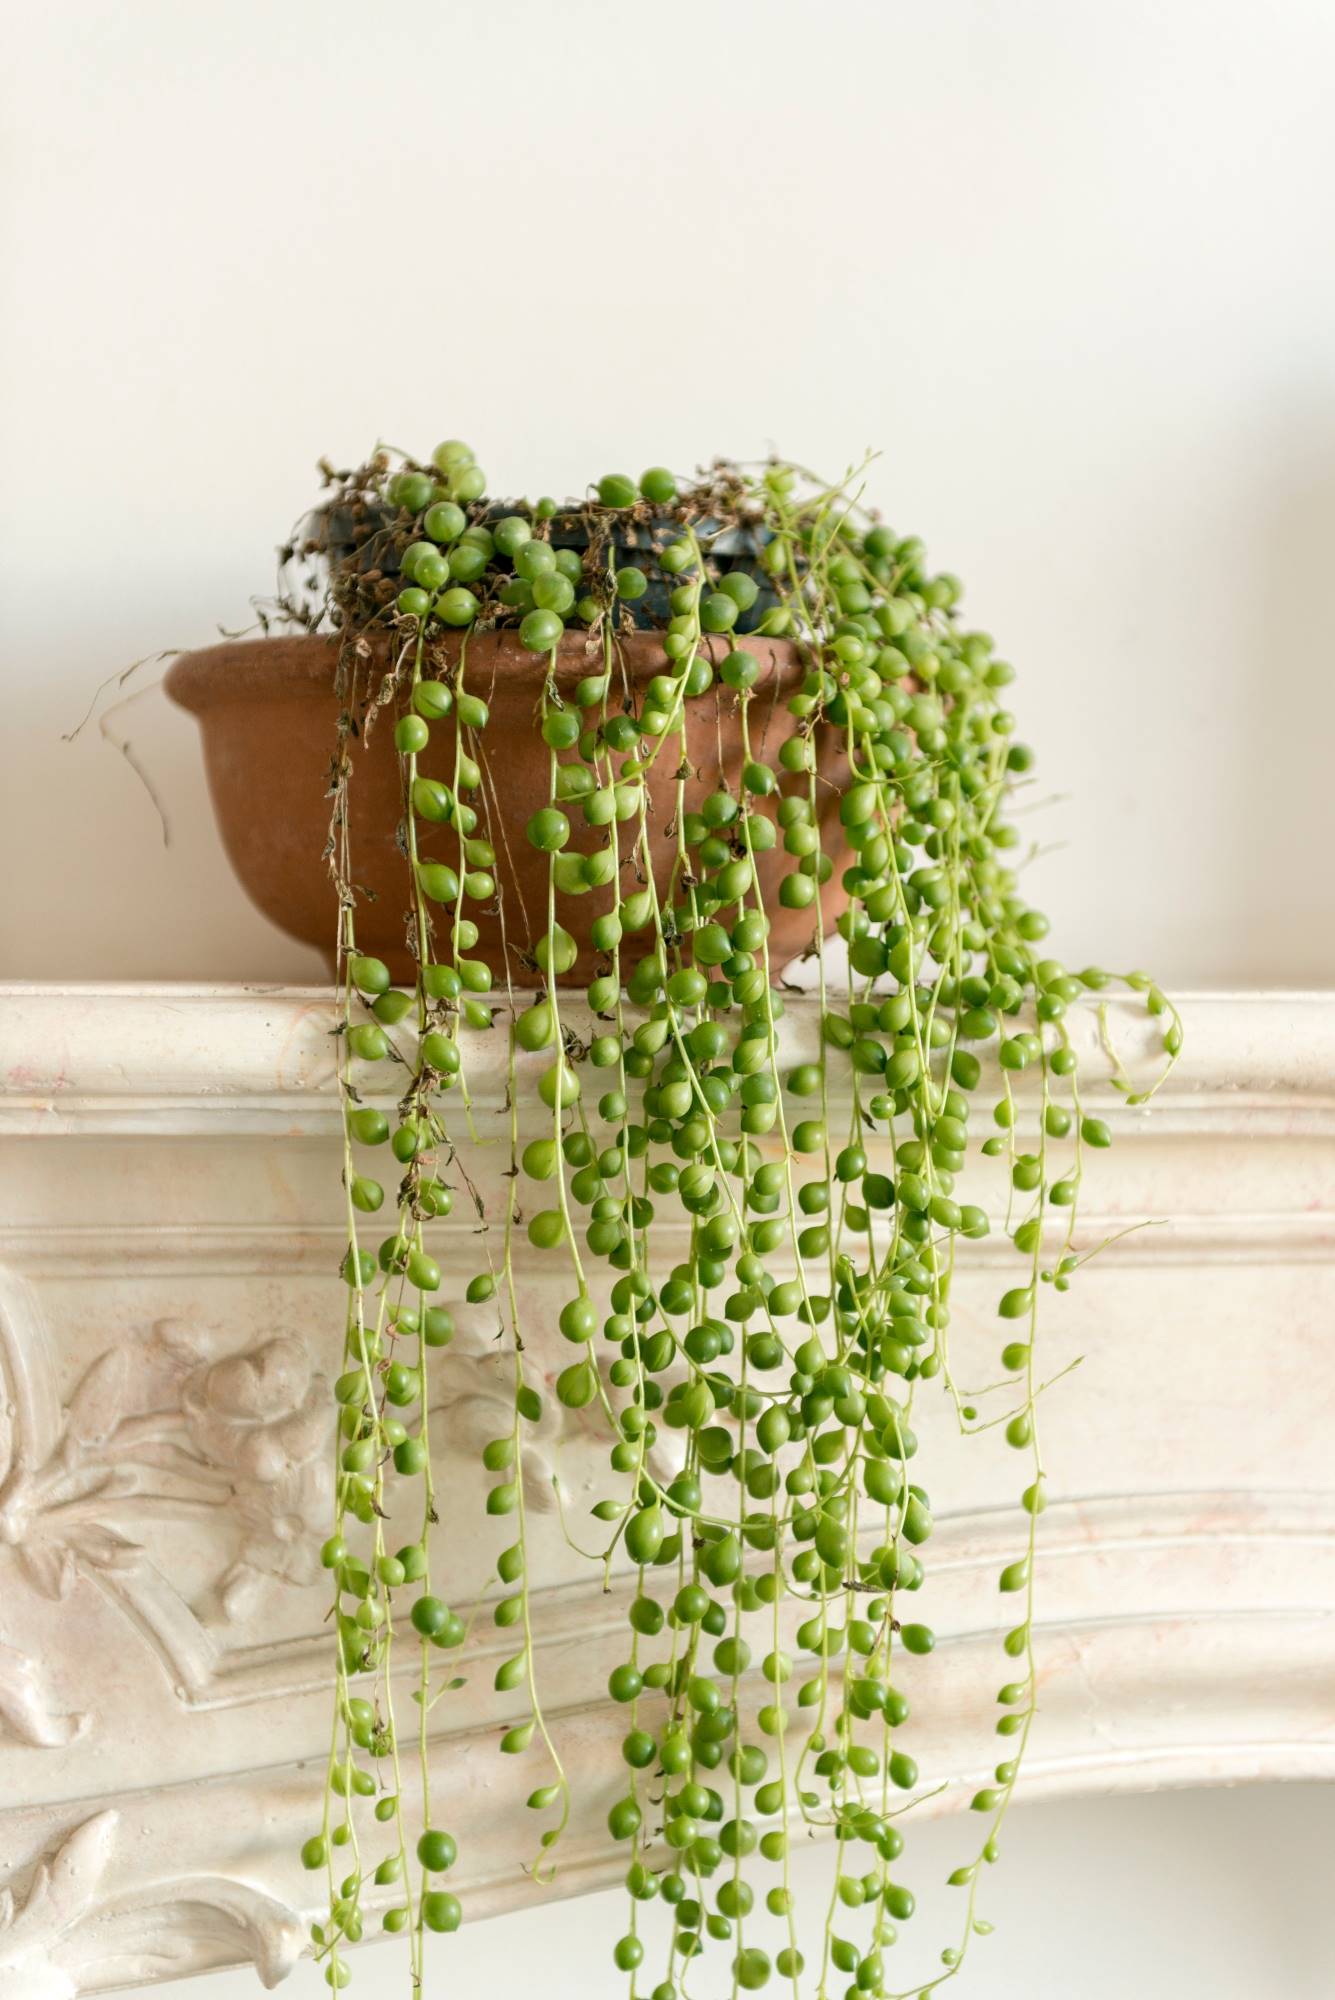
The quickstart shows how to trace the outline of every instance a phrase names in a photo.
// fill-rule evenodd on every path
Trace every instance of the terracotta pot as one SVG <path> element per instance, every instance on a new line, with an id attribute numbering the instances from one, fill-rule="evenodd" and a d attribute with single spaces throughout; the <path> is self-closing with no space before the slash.
<path id="1" fill-rule="evenodd" d="M 224 644 L 185 655 L 168 671 L 167 692 L 200 718 L 209 786 L 226 851 L 247 894 L 275 924 L 334 959 L 336 896 L 324 857 L 331 810 L 326 788 L 339 710 L 335 689 L 337 645 L 329 638 L 303 635 Z M 526 949 L 545 926 L 548 861 L 525 840 L 526 820 L 549 799 L 549 752 L 537 726 L 542 666 L 509 632 L 474 635 L 467 649 L 467 686 L 488 700 L 492 714 L 483 742 L 495 789 L 490 826 L 506 930 L 494 905 L 468 905 L 480 932 L 476 953 L 490 961 L 500 984 L 507 944 L 511 979 L 520 986 L 542 983 Z M 350 841 L 356 885 L 366 893 L 355 916 L 358 947 L 386 959 L 398 981 L 412 980 L 412 959 L 405 945 L 406 865 L 395 839 L 401 816 L 400 775 L 389 712 L 382 712 L 366 740 L 353 746 L 354 775 L 350 788 Z M 687 709 L 688 811 L 723 783 L 738 793 L 744 759 L 735 697 L 721 685 Z M 736 641 L 763 662 L 750 707 L 751 747 L 771 761 L 794 726 L 782 698 L 801 676 L 791 642 L 753 637 Z M 837 731 L 822 728 L 817 741 L 824 841 L 835 867 L 823 897 L 827 924 L 843 906 L 839 877 L 849 861 L 836 809 L 846 767 Z M 791 863 L 780 847 L 757 860 L 761 891 L 772 922 L 771 959 L 776 969 L 805 951 L 814 936 L 814 910 L 790 911 L 778 904 L 778 884 Z M 670 826 L 678 806 L 674 755 L 664 751 L 648 779 L 650 840 L 659 890 L 665 891 L 677 845 Z M 560 899 L 559 919 L 579 945 L 579 959 L 563 984 L 585 985 L 602 963 L 589 943 L 590 925 L 611 903 L 611 889 Z M 668 666 L 655 633 L 634 633 L 620 642 L 630 684 L 638 688 Z M 600 666 L 581 634 L 571 633 L 560 648 L 555 679 L 562 692 Z M 418 770 L 447 781 L 453 770 L 453 727 L 437 721 Z M 456 859 L 451 830 L 419 822 L 422 855 Z M 605 841 L 574 808 L 571 847 L 589 851 Z M 648 947 L 652 933 L 640 933 L 622 945 L 628 963 Z M 485 793 L 473 795 L 485 822 Z M 786 789 L 806 784 L 803 778 L 784 778 Z M 635 886 L 628 864 L 622 887 Z M 716 658 L 730 648 L 714 640 Z"/>

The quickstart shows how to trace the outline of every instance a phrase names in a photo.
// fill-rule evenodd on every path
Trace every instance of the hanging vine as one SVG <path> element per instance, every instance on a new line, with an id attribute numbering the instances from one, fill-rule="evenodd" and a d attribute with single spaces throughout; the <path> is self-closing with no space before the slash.
<path id="1" fill-rule="evenodd" d="M 527 1353 L 514 1284 L 519 1235 L 566 1273 L 558 1401 L 599 1415 L 609 1462 L 596 1563 L 634 1571 L 624 1654 L 607 1692 L 625 1710 L 624 1785 L 607 1825 L 626 1853 L 627 1922 L 611 1953 L 633 1999 L 675 2000 L 702 1959 L 712 1994 L 786 1984 L 794 1995 L 923 1996 L 956 1976 L 985 1921 L 978 1906 L 1036 1716 L 1034 1548 L 1042 1508 L 1040 1302 L 1078 1272 L 1076 1217 L 1086 1155 L 1110 1144 L 1108 1125 L 1085 1112 L 1067 1011 L 1111 982 L 1046 955 L 1047 920 L 1020 895 L 1007 800 L 1031 761 L 1003 699 L 1013 671 L 958 615 L 960 585 L 860 504 L 862 470 L 828 486 L 787 464 L 718 465 L 686 487 L 665 470 L 604 478 L 587 504 L 495 507 L 470 450 L 450 441 L 425 465 L 377 457 L 345 476 L 306 526 L 288 614 L 339 635 L 341 716 L 332 770 L 330 864 L 338 890 L 347 1302 L 333 1524 L 321 1555 L 331 1581 L 336 1683 L 324 1816 L 302 1859 L 328 1874 L 329 1910 L 311 1935 L 336 1988 L 373 1905 L 387 1931 L 406 1933 L 413 1991 L 423 1982 L 427 1934 L 458 1928 L 448 1802 L 428 1782 L 428 1719 L 467 1631 L 438 1560 L 428 1412 L 454 1327 L 425 1226 L 477 1196 L 468 1052 L 483 1035 L 509 1038 L 505 1212 L 479 1218 L 480 1267 L 448 1288 L 493 1311 L 513 1368 L 513 1418 L 484 1449 L 488 1515 L 509 1525 L 488 1614 L 517 1646 L 495 1677 L 529 1712 L 500 1736 L 501 1752 L 535 1759 L 540 1880 L 549 1877 L 572 1804 L 557 1731 L 544 1715 L 530 1595 L 523 1459 L 545 1392 Z M 897 1877 L 907 1815 L 934 1784 L 918 1767 L 899 1663 L 935 1645 L 914 1607 L 934 1523 L 914 1428 L 924 1395 L 945 1393 L 964 1434 L 1000 1428 L 1023 1468 L 1014 1550 L 998 1581 L 1013 1604 L 993 1778 L 971 1798 L 979 1829 L 952 1875 L 961 1910 L 934 1972 L 905 1983 L 891 1949 L 915 1902 Z M 391 728 L 401 773 L 406 978 L 363 949 L 350 803 L 364 737 Z M 989 1234 L 989 1216 L 958 1189 L 970 1154 L 1001 1160 L 1017 1273 L 1000 1298 L 1002 1380 L 970 1394 L 951 1370 L 951 1291 L 962 1244 Z M 548 752 L 546 799 L 518 826 L 506 806 L 512 775 L 488 756 L 490 692 L 469 667 L 480 635 L 501 632 Z M 791 1060 L 774 918 L 804 912 L 818 991 L 820 1047 Z M 804 1965 L 789 1878 L 790 1839 L 800 1826 L 828 1834 L 832 1866 L 818 1958 Z M 1146 975 L 1122 979 L 1164 1023 L 1165 1075 L 1181 1045 L 1179 1017 Z M 738 748 L 708 791 L 691 744 L 700 720 Z M 544 859 L 542 907 L 524 910 L 511 892 L 521 845 Z M 414 1499 L 420 1532 L 390 1548 L 391 1486 Z M 413 1720 L 394 1691 L 405 1649 L 416 1649 Z M 1021 1071 L 1038 1075 L 1036 1130 L 1011 1085 Z M 685 1452 L 671 1479 L 652 1447 L 670 1429 Z M 995 1104 L 977 1104 L 988 1049 L 1003 1079 Z M 671 816 L 654 822 L 654 776 L 671 777 Z M 541 1128 L 519 1115 L 534 1059 Z M 689 1254 L 665 1268 L 663 1221 Z M 562 985 L 592 959 L 583 999 Z"/>

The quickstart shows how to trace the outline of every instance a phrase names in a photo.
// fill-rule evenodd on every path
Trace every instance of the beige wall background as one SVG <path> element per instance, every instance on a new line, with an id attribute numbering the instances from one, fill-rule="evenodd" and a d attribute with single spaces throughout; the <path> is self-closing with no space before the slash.
<path id="1" fill-rule="evenodd" d="M 149 693 L 111 718 L 160 795 L 171 843 L 143 787 L 93 727 L 62 745 L 99 682 L 141 656 L 244 625 L 325 452 L 346 463 L 382 438 L 428 449 L 443 434 L 473 441 L 499 492 L 575 491 L 607 469 L 767 449 L 835 468 L 877 445 L 876 497 L 968 583 L 967 612 L 998 635 L 1021 670 L 1014 703 L 1040 758 L 1032 794 L 1033 878 L 1065 956 L 1153 968 L 1174 984 L 1329 982 L 1335 975 L 1335 896 L 1328 775 L 1335 732 L 1335 261 L 1331 257 L 1335 19 L 1323 0 L 1009 0 L 676 1 L 670 8 L 410 0 L 388 12 L 341 0 L 231 0 L 226 8 L 157 0 L 14 2 L 6 45 L 0 333 L 4 439 L 1 971 L 10 976 L 303 979 L 319 965 L 251 910 L 227 874 L 203 791 L 194 722 Z"/>
<path id="2" fill-rule="evenodd" d="M 967 1976 L 941 1992 L 965 2000 L 1246 2000 L 1329 2000 L 1335 1969 L 1324 1913 L 1334 1819 L 1328 1787 L 1292 1786 L 1017 1806 L 1006 1822 L 1006 1852 L 987 1890 L 996 1933 L 976 1941 Z M 618 1935 L 627 1902 L 619 1890 L 513 1913 L 438 1941 L 429 1992 L 474 2000 L 622 2000 L 626 1980 L 610 1970 L 609 1941 Z M 957 1920 L 953 1892 L 943 1886 L 920 1895 L 917 1913 L 900 1934 L 920 1971 Z M 941 1884 L 960 1858 L 965 1830 L 956 1820 L 922 1824 L 912 1836 L 919 1882 Z M 398 1951 L 376 1945 L 361 1955 L 349 2000 L 408 2000 Z M 152 1989 L 151 2000 L 262 2000 L 253 1972 L 236 1970 Z M 807 1958 L 819 1955 L 819 1911 L 830 1893 L 825 1854 L 810 1846 L 794 1856 L 792 1880 L 799 1901 L 816 1915 Z M 330 1990 L 314 1963 L 301 1963 L 279 1991 L 285 2000 L 326 2000 Z M 765 1993 L 790 2000 L 790 1988 L 775 1978 Z M 830 2000 L 846 1986 L 836 1978 Z"/>
<path id="3" fill-rule="evenodd" d="M 248 908 L 215 839 L 193 723 L 149 691 L 107 721 L 152 781 L 168 825 L 95 723 L 63 744 L 102 681 L 142 656 L 244 625 L 287 526 L 315 493 L 315 459 L 466 435 L 502 492 L 575 491 L 607 469 L 782 450 L 833 469 L 878 445 L 875 496 L 968 583 L 968 615 L 997 633 L 1021 670 L 1014 703 L 1039 754 L 1033 873 L 1064 956 L 1151 967 L 1177 986 L 1335 981 L 1331 769 L 1335 730 L 1335 121 L 1330 117 L 1335 18 L 1325 0 L 935 0 L 675 0 L 669 5 L 229 0 L 227 7 L 160 0 L 13 2 L 8 16 L 0 183 L 0 405 L 5 443 L 0 608 L 0 971 L 5 977 L 305 980 L 320 966 Z M 970 1990 L 997 1996 L 1328 1995 L 1329 1792 L 1292 1790 L 1018 1808 L 1001 1905 L 1013 1908 Z M 602 1991 L 609 1977 L 589 1905 L 564 1905 L 460 1934 L 457 1991 L 539 1991 L 549 2000 Z M 254 1984 L 229 1974 L 198 1988 L 202 2000 L 235 2000 Z M 398 1993 L 386 1960 L 372 1955 L 361 1992 Z M 951 1828 L 923 1832 L 948 1857 Z M 303 1967 L 297 1994 L 327 1990 Z"/>

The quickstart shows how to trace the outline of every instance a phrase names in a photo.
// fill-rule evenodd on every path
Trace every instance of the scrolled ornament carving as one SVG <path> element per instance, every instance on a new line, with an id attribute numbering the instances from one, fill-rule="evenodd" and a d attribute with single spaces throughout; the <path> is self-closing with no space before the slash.
<path id="1" fill-rule="evenodd" d="M 184 1875 L 127 1889 L 116 1885 L 116 1848 L 120 1814 L 109 1808 L 90 1817 L 59 1838 L 49 1853 L 39 1857 L 22 1887 L 0 1887 L 0 1989 L 8 2000 L 68 2000 L 113 1983 L 160 1979 L 179 1971 L 250 1960 L 266 1988 L 285 1977 L 303 1947 L 304 1931 L 296 1912 L 246 1881 L 208 1874 Z"/>
<path id="2" fill-rule="evenodd" d="M 82 1990 L 76 1975 L 58 1962 L 61 1945 L 91 1913 L 108 1863 L 119 1814 L 107 1809 L 76 1827 L 49 1857 L 40 1858 L 20 1896 L 8 1886 L 0 1891 L 0 1972 L 6 1992 L 18 2000 L 70 2000 Z"/>
<path id="3" fill-rule="evenodd" d="M 11 1739 L 31 1747 L 62 1748 L 82 1734 L 88 1723 L 88 1715 L 62 1712 L 50 1696 L 38 1665 L 31 1656 L 0 1641 L 0 1740 Z"/>

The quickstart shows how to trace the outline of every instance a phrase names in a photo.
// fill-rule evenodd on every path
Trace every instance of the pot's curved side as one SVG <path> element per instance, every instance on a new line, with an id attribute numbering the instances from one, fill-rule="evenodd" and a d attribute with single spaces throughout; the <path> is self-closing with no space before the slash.
<path id="1" fill-rule="evenodd" d="M 208 783 L 224 845 L 242 886 L 271 922 L 332 958 L 338 902 L 328 859 L 331 805 L 328 786 L 338 714 L 335 640 L 302 635 L 226 644 L 181 657 L 166 676 L 167 692 L 200 718 Z M 546 928 L 548 861 L 524 837 L 527 819 L 550 799 L 550 753 L 537 725 L 541 668 L 511 633 L 486 633 L 467 641 L 467 685 L 489 703 L 484 790 L 472 796 L 496 853 L 497 899 L 467 906 L 480 931 L 475 954 L 489 961 L 497 982 L 540 983 L 526 949 Z M 407 934 L 400 778 L 388 711 L 355 748 L 348 809 L 359 949 L 384 957 L 399 982 L 413 977 Z M 740 796 L 745 753 L 736 697 L 724 686 L 686 705 L 686 763 L 680 775 L 675 743 L 666 744 L 648 776 L 648 840 L 659 896 L 666 897 L 677 849 L 676 820 L 721 786 Z M 770 762 L 796 726 L 784 699 L 802 673 L 792 642 L 751 637 L 738 641 L 762 663 L 748 709 L 751 753 Z M 838 731 L 823 726 L 816 735 L 822 839 L 835 869 L 821 899 L 827 927 L 843 905 L 840 875 L 851 859 L 837 815 L 847 765 Z M 756 859 L 760 896 L 771 919 L 770 954 L 775 970 L 809 948 L 816 928 L 814 910 L 787 910 L 778 901 L 779 884 L 791 864 L 781 847 Z M 593 920 L 613 906 L 611 888 L 560 899 L 559 920 L 577 941 L 579 958 L 561 983 L 583 986 L 604 963 L 589 942 Z M 627 691 L 669 668 L 655 634 L 635 634 L 619 643 Z M 555 679 L 562 694 L 601 664 L 581 635 L 570 634 L 559 649 Z M 452 781 L 455 755 L 453 722 L 432 723 L 431 743 L 418 759 L 421 774 Z M 417 822 L 422 856 L 454 860 L 457 843 L 448 829 Z M 593 851 L 607 839 L 572 805 L 570 851 Z M 622 894 L 634 888 L 643 862 L 632 851 L 633 828 L 622 828 Z M 648 931 L 625 939 L 622 960 L 631 964 L 652 941 Z M 366 676 L 377 684 L 388 654 Z"/>

